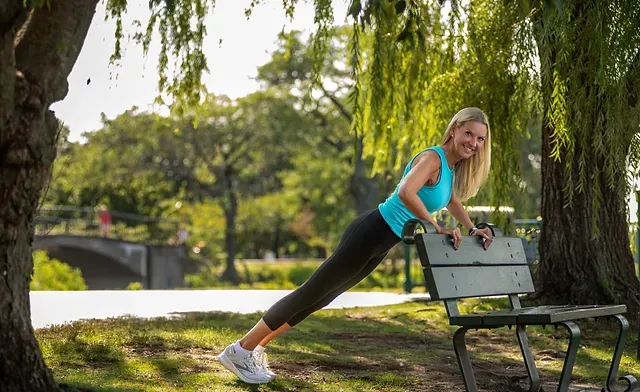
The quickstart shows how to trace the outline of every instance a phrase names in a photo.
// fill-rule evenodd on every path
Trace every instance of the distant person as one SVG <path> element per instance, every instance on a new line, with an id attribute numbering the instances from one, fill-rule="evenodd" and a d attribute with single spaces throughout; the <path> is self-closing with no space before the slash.
<path id="1" fill-rule="evenodd" d="M 101 205 L 98 211 L 98 216 L 100 231 L 100 236 L 106 238 L 110 237 L 110 233 L 112 221 L 112 217 L 110 212 L 106 205 Z"/>
<path id="2" fill-rule="evenodd" d="M 171 244 L 180 245 L 185 243 L 189 236 L 189 234 L 187 230 L 186 229 L 186 220 L 183 219 L 180 227 L 173 238 L 169 241 Z"/>
<path id="3" fill-rule="evenodd" d="M 390 249 L 400 241 L 403 227 L 408 220 L 416 218 L 430 222 L 439 234 L 446 234 L 453 238 L 453 247 L 457 250 L 462 240 L 460 229 L 440 226 L 431 215 L 445 207 L 468 231 L 469 235 L 483 237 L 485 249 L 491 244 L 493 237 L 489 228 L 479 229 L 472 222 L 461 202 L 474 196 L 488 177 L 491 151 L 489 123 L 484 113 L 479 108 L 465 108 L 458 112 L 451 120 L 443 136 L 442 145 L 427 148 L 415 155 L 406 166 L 401 180 L 392 195 L 377 208 L 364 213 L 353 221 L 346 229 L 340 242 L 333 253 L 304 284 L 274 304 L 259 321 L 242 339 L 228 345 L 218 357 L 223 366 L 234 373 L 244 382 L 255 384 L 265 383 L 275 379 L 275 374 L 269 369 L 264 349 L 272 339 L 302 321 L 314 312 L 322 308 L 370 274 L 385 257 Z"/>

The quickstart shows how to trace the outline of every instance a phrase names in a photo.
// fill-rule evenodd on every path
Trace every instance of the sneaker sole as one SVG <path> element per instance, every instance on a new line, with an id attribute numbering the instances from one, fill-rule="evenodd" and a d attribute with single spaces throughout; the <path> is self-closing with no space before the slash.
<path id="1" fill-rule="evenodd" d="M 252 380 L 243 375 L 235 366 L 231 360 L 223 353 L 218 356 L 219 362 L 228 370 L 235 374 L 239 379 L 247 383 L 252 384 L 260 384 L 267 383 L 272 380 Z"/>

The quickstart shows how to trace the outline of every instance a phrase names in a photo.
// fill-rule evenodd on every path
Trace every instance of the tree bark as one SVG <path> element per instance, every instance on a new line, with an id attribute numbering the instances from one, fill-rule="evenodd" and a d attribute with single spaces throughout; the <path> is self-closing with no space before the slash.
<path id="1" fill-rule="evenodd" d="M 35 9 L 25 8 L 23 0 L 11 0 L 0 5 L 0 315 L 0 381 L 2 391 L 11 392 L 59 391 L 52 375 L 45 364 L 31 325 L 29 287 L 33 266 L 31 247 L 33 236 L 33 220 L 42 188 L 50 177 L 50 169 L 55 157 L 58 128 L 58 122 L 49 107 L 54 102 L 64 98 L 67 92 L 67 78 L 83 44 L 96 7 L 97 0 L 71 0 L 51 2 L 49 7 Z"/>
<path id="2" fill-rule="evenodd" d="M 639 309 L 638 296 L 640 292 L 640 283 L 636 276 L 629 240 L 626 201 L 616 190 L 609 188 L 605 176 L 605 163 L 588 144 L 589 141 L 575 140 L 575 156 L 580 156 L 581 151 L 586 151 L 586 173 L 604 173 L 593 177 L 583 191 L 575 191 L 572 200 L 568 203 L 566 192 L 566 161 L 558 162 L 551 158 L 553 129 L 548 118 L 544 119 L 542 133 L 542 193 L 541 212 L 543 223 L 539 241 L 540 261 L 535 278 L 536 293 L 532 296 L 537 301 L 548 304 L 626 304 L 630 312 L 635 314 Z M 541 61 L 543 112 L 548 114 L 552 99 L 553 83 L 552 78 L 556 52 L 554 37 L 544 37 L 543 20 L 539 11 L 537 22 L 537 40 L 541 58 L 549 57 L 550 61 Z M 580 116 L 591 116 L 590 121 L 595 125 L 598 118 L 607 118 L 607 113 L 599 109 L 581 112 Z M 594 182 L 597 182 L 602 193 L 599 211 L 595 212 L 591 207 L 591 201 L 598 196 L 594 194 Z M 598 213 L 600 236 L 594 239 L 592 221 L 594 213 Z M 577 159 L 569 163 L 573 179 L 578 178 L 579 164 Z M 593 75 L 583 74 L 585 86 L 597 87 Z M 582 72 L 577 64 L 575 72 Z M 569 111 L 569 118 L 577 115 Z M 573 12 L 581 12 L 578 6 Z M 575 51 L 583 49 L 576 46 Z"/>
<path id="3" fill-rule="evenodd" d="M 593 212 L 590 207 L 592 191 L 588 189 L 581 193 L 575 193 L 572 202 L 567 205 L 564 190 L 565 184 L 565 162 L 555 162 L 550 156 L 550 136 L 554 130 L 546 125 L 543 129 L 542 189 L 542 227 L 539 246 L 541 260 L 536 275 L 536 298 L 546 303 L 567 304 L 626 304 L 634 314 L 638 309 L 638 294 L 640 294 L 640 283 L 636 277 L 629 239 L 627 216 L 625 207 L 626 203 L 615 191 L 608 188 L 604 174 L 592 180 L 599 182 L 603 195 L 598 215 L 600 220 L 599 230 L 602 236 L 593 239 L 591 221 Z M 577 174 L 578 164 L 574 163 L 572 168 Z M 591 158 L 597 162 L 597 158 Z"/>
<path id="4" fill-rule="evenodd" d="M 239 284 L 239 276 L 235 267 L 236 245 L 237 238 L 236 227 L 235 228 L 238 208 L 238 204 L 237 195 L 233 183 L 233 168 L 227 165 L 223 171 L 223 176 L 225 199 L 223 203 L 223 207 L 225 215 L 225 239 L 227 254 L 226 267 L 221 277 L 224 280 L 235 284 Z"/>

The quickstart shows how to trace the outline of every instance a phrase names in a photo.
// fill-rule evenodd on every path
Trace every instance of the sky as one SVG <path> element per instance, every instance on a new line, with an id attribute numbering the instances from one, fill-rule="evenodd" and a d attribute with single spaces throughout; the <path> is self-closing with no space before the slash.
<path id="1" fill-rule="evenodd" d="M 145 111 L 165 112 L 162 107 L 152 104 L 157 92 L 157 55 L 159 51 L 158 39 L 153 42 L 146 58 L 142 54 L 142 49 L 132 41 L 123 40 L 122 46 L 124 57 L 119 67 L 109 66 L 109 58 L 113 52 L 115 25 L 113 20 L 105 21 L 105 5 L 103 0 L 99 4 L 79 57 L 68 79 L 70 91 L 63 101 L 53 104 L 51 108 L 70 130 L 70 141 L 82 141 L 82 133 L 102 128 L 101 113 L 105 113 L 111 119 L 135 105 Z M 204 75 L 203 81 L 209 91 L 215 94 L 224 94 L 234 98 L 246 95 L 258 89 L 260 85 L 253 79 L 257 72 L 257 67 L 267 62 L 276 48 L 277 34 L 284 29 L 288 31 L 292 29 L 314 31 L 314 2 L 300 0 L 293 21 L 287 18 L 282 7 L 282 0 L 266 0 L 255 9 L 248 20 L 244 12 L 251 0 L 216 0 L 213 12 L 207 19 L 207 38 L 205 42 L 205 54 L 208 60 L 209 73 Z M 138 19 L 145 28 L 149 13 L 147 1 L 130 1 L 124 27 L 133 34 L 132 21 Z M 349 0 L 334 0 L 334 15 L 336 24 L 344 24 Z"/>

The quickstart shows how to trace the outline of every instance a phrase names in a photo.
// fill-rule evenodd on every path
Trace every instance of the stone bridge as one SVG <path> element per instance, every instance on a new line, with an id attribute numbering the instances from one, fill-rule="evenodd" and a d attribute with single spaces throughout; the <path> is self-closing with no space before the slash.
<path id="1" fill-rule="evenodd" d="M 140 282 L 145 289 L 167 289 L 183 286 L 184 271 L 188 258 L 187 250 L 185 246 L 143 244 L 99 237 L 93 237 L 73 235 L 37 235 L 32 245 L 33 250 L 46 250 L 49 257 L 57 259 L 81 270 L 82 274 L 89 289 L 97 290 L 106 289 L 124 289 L 132 282 Z"/>

